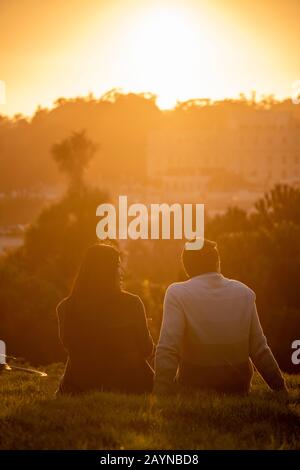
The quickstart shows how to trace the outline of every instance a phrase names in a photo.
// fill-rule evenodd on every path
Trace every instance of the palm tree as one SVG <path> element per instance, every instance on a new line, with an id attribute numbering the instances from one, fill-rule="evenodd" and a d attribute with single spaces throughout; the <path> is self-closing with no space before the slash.
<path id="1" fill-rule="evenodd" d="M 51 151 L 53 158 L 57 163 L 60 170 L 68 175 L 69 179 L 69 189 L 77 191 L 84 188 L 84 173 L 91 160 L 94 156 L 97 149 L 98 145 L 91 141 L 86 135 L 86 131 L 84 130 L 79 132 L 73 132 L 71 136 L 52 146 Z"/>

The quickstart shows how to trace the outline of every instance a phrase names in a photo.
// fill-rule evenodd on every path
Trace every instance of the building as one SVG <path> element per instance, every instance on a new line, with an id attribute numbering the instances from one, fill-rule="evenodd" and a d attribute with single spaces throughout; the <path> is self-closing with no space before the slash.
<path id="1" fill-rule="evenodd" d="M 156 130 L 149 135 L 147 150 L 147 169 L 149 179 L 153 181 L 161 181 L 171 190 L 193 191 L 200 187 L 207 189 L 212 181 L 216 180 L 221 183 L 239 180 L 241 187 L 267 188 L 279 182 L 294 184 L 300 183 L 300 123 L 291 114 L 266 110 L 253 110 L 249 112 L 224 113 L 223 119 L 215 123 L 207 123 L 198 128 L 174 130 L 169 128 Z"/>

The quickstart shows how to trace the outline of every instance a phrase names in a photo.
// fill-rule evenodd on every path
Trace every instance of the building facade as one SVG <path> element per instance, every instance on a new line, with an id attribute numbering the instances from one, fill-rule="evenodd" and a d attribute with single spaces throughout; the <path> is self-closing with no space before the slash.
<path id="1" fill-rule="evenodd" d="M 212 180 L 217 177 L 220 182 L 236 178 L 243 184 L 258 188 L 269 187 L 279 182 L 293 184 L 300 183 L 300 123 L 287 113 L 264 110 L 257 110 L 251 113 L 227 114 L 221 122 L 208 124 L 199 128 L 174 130 L 175 129 L 162 129 L 154 131 L 149 135 L 147 149 L 147 168 L 149 179 L 161 180 L 175 189 L 183 188 L 191 190 L 200 184 L 205 186 Z"/>

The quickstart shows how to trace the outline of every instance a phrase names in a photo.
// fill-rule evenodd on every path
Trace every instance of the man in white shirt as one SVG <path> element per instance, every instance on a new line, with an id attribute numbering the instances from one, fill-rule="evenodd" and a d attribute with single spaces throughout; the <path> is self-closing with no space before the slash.
<path id="1" fill-rule="evenodd" d="M 154 392 L 159 393 L 167 393 L 172 391 L 176 383 L 199 389 L 206 389 L 232 393 L 246 393 L 250 390 L 253 371 L 252 362 L 272 390 L 286 390 L 286 386 L 278 365 L 267 343 L 257 313 L 255 301 L 255 294 L 249 287 L 238 281 L 225 278 L 220 272 L 220 261 L 216 243 L 205 239 L 202 250 L 183 250 L 182 262 L 189 279 L 184 282 L 180 282 L 170 285 L 165 294 L 163 319 L 155 362 L 155 381 Z"/>

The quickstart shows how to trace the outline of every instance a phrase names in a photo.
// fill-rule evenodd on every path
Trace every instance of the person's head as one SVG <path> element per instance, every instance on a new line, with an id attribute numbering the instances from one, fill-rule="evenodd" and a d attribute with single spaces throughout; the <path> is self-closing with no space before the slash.
<path id="1" fill-rule="evenodd" d="M 209 240 L 205 239 L 202 248 L 198 250 L 193 250 L 184 248 L 182 254 L 182 261 L 184 269 L 186 273 L 189 277 L 193 277 L 199 275 L 209 272 L 220 272 L 220 261 L 217 243 Z"/>
<path id="2" fill-rule="evenodd" d="M 105 244 L 95 244 L 89 248 L 86 252 L 73 286 L 71 297 L 75 298 L 78 302 L 83 301 L 91 303 L 96 302 L 100 299 L 114 293 L 120 289 L 119 269 L 120 263 L 120 253 L 115 247 Z"/>

